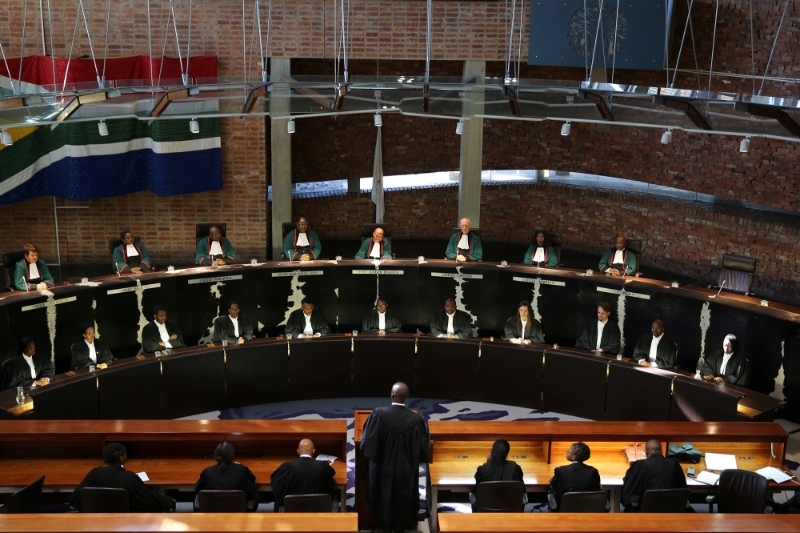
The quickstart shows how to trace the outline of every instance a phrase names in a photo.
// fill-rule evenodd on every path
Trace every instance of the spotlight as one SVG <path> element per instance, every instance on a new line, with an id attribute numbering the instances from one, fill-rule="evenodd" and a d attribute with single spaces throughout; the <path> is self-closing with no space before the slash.
<path id="1" fill-rule="evenodd" d="M 200 129 L 198 121 L 194 118 L 192 119 L 191 119 L 189 124 L 190 132 L 194 134 L 198 134 L 200 131 Z"/>
<path id="2" fill-rule="evenodd" d="M 739 150 L 741 153 L 745 153 L 749 152 L 750 144 L 750 139 L 751 138 L 747 137 L 741 141 L 740 144 Z"/>
<path id="3" fill-rule="evenodd" d="M 13 145 L 13 140 L 10 134 L 4 129 L 0 134 L 0 140 L 4 146 L 9 146 Z"/>
<path id="4" fill-rule="evenodd" d="M 571 126 L 570 122 L 567 122 L 562 125 L 561 131 L 561 135 L 564 136 L 570 136 Z"/>
<path id="5" fill-rule="evenodd" d="M 104 120 L 100 120 L 98 124 L 98 131 L 100 136 L 108 136 L 109 134 L 108 128 Z"/>
<path id="6" fill-rule="evenodd" d="M 378 113 L 377 112 L 374 116 L 374 125 L 377 127 L 381 127 L 382 125 L 382 118 L 380 114 Z"/>
<path id="7" fill-rule="evenodd" d="M 464 131 L 464 123 L 463 118 L 461 121 L 460 119 L 457 125 L 456 132 L 457 135 L 462 135 Z"/>
<path id="8" fill-rule="evenodd" d="M 295 133 L 295 123 L 294 119 L 290 119 L 287 123 L 287 133 L 291 134 Z"/>
<path id="9" fill-rule="evenodd" d="M 670 144 L 672 140 L 672 134 L 671 130 L 667 130 L 662 134 L 661 139 L 661 144 Z"/>

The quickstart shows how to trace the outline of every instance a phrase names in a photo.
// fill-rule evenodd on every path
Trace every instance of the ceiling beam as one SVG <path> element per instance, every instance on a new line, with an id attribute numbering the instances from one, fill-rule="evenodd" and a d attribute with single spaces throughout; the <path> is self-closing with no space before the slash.
<path id="1" fill-rule="evenodd" d="M 783 108 L 778 107 L 740 102 L 736 102 L 734 106 L 734 110 L 745 112 L 755 116 L 774 119 L 792 135 L 796 137 L 800 137 L 800 123 Z"/>
<path id="2" fill-rule="evenodd" d="M 666 107 L 684 112 L 691 121 L 699 128 L 703 130 L 710 131 L 714 130 L 713 126 L 704 114 L 697 107 L 694 102 L 688 100 L 663 96 L 654 96 L 653 101 L 655 104 L 662 105 Z"/>
<path id="3" fill-rule="evenodd" d="M 585 90 L 579 90 L 577 95 L 581 98 L 591 103 L 595 104 L 600 114 L 605 120 L 614 121 L 614 115 L 602 95 L 597 93 Z"/>

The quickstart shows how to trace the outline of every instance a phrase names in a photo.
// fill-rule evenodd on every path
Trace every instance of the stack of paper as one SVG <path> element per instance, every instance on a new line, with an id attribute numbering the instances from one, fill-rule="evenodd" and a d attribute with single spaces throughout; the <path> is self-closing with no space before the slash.
<path id="1" fill-rule="evenodd" d="M 335 456 L 322 454 L 318 454 L 320 455 L 317 455 L 316 460 L 321 461 L 326 461 L 332 464 L 338 458 Z"/>
<path id="2" fill-rule="evenodd" d="M 755 472 L 768 479 L 773 480 L 777 483 L 782 483 L 791 479 L 792 476 L 781 470 L 775 467 L 765 467 Z"/>
<path id="3" fill-rule="evenodd" d="M 720 476 L 711 472 L 704 470 L 697 475 L 695 479 L 700 482 L 710 485 L 715 485 L 718 481 Z"/>
<path id="4" fill-rule="evenodd" d="M 737 469 L 736 456 L 731 454 L 720 454 L 707 452 L 705 455 L 705 461 L 706 469 L 710 470 L 721 471 L 731 469 Z"/>

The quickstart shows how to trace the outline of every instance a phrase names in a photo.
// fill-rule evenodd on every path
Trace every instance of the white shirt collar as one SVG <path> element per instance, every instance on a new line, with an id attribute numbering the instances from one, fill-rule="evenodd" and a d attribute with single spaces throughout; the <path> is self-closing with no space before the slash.
<path id="1" fill-rule="evenodd" d="M 223 255 L 223 251 L 221 245 L 219 241 L 212 241 L 211 246 L 209 251 L 209 255 Z"/>
<path id="2" fill-rule="evenodd" d="M 380 243 L 376 242 L 373 245 L 372 249 L 369 254 L 369 257 L 376 258 L 380 258 L 381 254 L 380 249 Z"/>
<path id="3" fill-rule="evenodd" d="M 309 458 L 313 459 L 313 456 L 312 456 L 308 454 L 302 454 L 298 457 L 303 458 Z"/>
<path id="4" fill-rule="evenodd" d="M 25 354 L 23 354 L 23 356 L 27 364 L 29 365 L 31 373 L 31 377 L 32 379 L 36 379 L 36 375 L 35 366 L 33 362 L 32 357 Z"/>
<path id="5" fill-rule="evenodd" d="M 459 240 L 457 247 L 457 248 L 462 249 L 468 249 L 469 247 L 469 234 L 464 234 L 462 233 Z"/>
<path id="6" fill-rule="evenodd" d="M 405 405 L 404 403 L 392 402 L 391 405 L 394 406 L 401 406 L 405 407 Z"/>
<path id="7" fill-rule="evenodd" d="M 138 256 L 139 254 L 136 248 L 133 244 L 130 244 L 126 245 L 126 252 L 127 256 Z"/>

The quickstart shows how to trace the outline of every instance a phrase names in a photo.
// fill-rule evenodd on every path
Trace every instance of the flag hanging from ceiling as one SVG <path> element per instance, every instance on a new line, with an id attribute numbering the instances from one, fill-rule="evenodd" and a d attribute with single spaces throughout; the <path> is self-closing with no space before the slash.
<path id="1" fill-rule="evenodd" d="M 373 183 L 371 197 L 372 202 L 376 204 L 375 219 L 375 223 L 382 223 L 385 211 L 384 204 L 383 179 L 382 147 L 381 134 L 381 127 L 377 128 L 377 137 L 374 157 L 373 172 Z"/>

